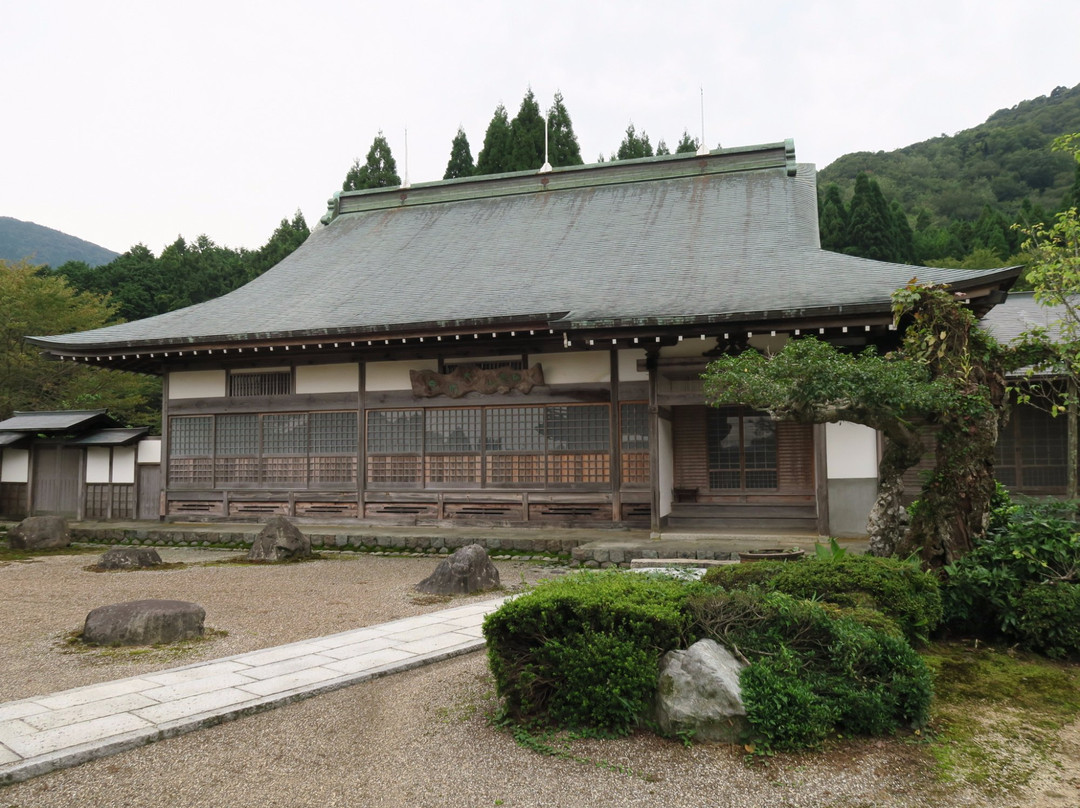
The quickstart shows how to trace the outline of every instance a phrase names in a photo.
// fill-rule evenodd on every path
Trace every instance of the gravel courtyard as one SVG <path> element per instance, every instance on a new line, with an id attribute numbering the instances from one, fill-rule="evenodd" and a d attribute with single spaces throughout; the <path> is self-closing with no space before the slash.
<path id="1" fill-rule="evenodd" d="M 239 808 L 362 806 L 837 806 L 1075 806 L 1080 800 L 1076 727 L 1066 737 L 1062 765 L 1025 791 L 992 801 L 984 795 L 936 781 L 926 747 L 897 741 L 862 741 L 835 746 L 823 753 L 779 757 L 747 766 L 740 748 L 704 744 L 687 747 L 643 733 L 620 741 L 559 741 L 557 757 L 526 749 L 487 720 L 496 705 L 483 654 L 477 653 L 363 684 L 0 789 L 0 808 L 229 806 Z M 206 564 L 228 553 L 167 548 L 163 559 L 186 564 L 169 570 L 111 573 L 86 571 L 95 555 L 57 556 L 0 565 L 0 701 L 7 701 L 332 633 L 459 604 L 416 594 L 411 587 L 433 570 L 436 560 L 331 553 L 325 560 L 289 566 Z M 142 598 L 190 599 L 206 607 L 208 627 L 221 633 L 178 653 L 159 650 L 76 650 L 66 640 L 95 606 Z M 502 582 L 511 589 L 553 574 L 550 566 L 532 562 L 498 561 Z"/>

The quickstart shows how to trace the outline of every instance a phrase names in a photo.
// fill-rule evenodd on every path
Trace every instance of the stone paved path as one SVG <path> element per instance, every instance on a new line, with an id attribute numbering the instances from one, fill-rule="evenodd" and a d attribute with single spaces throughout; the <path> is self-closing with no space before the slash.
<path id="1" fill-rule="evenodd" d="M 483 648 L 482 619 L 506 599 L 497 598 L 336 634 L 143 675 L 0 704 L 0 784 L 15 782 L 132 748 L 394 672 L 405 670 Z"/>

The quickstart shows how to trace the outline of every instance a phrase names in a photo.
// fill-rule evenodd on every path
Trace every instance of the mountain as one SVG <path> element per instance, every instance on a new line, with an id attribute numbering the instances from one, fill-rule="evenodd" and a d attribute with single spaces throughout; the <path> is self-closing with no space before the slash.
<path id="1" fill-rule="evenodd" d="M 1039 208 L 1052 212 L 1059 208 L 1076 179 L 1076 163 L 1068 154 L 1049 151 L 1050 142 L 1059 135 L 1080 131 L 1080 84 L 1072 88 L 1058 87 L 1049 94 L 994 113 L 984 123 L 951 136 L 943 135 L 890 152 L 857 152 L 840 157 L 819 173 L 819 187 L 824 190 L 831 182 L 838 185 L 844 199 L 851 197 L 856 176 L 862 171 L 874 177 L 886 199 L 895 199 L 911 217 L 925 210 L 933 224 L 942 225 L 954 220 L 973 221 L 980 216 L 987 205 L 1013 220 L 1026 199 Z"/>
<path id="2" fill-rule="evenodd" d="M 81 261 L 91 266 L 97 266 L 108 263 L 117 257 L 118 253 L 51 228 L 5 216 L 0 216 L 0 260 L 19 261 L 26 259 L 35 264 L 41 264 L 56 268 L 69 261 Z"/>

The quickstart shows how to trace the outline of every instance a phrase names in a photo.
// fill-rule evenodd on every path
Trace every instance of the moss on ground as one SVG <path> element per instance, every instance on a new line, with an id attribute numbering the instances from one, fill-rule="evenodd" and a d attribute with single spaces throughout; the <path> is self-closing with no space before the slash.
<path id="1" fill-rule="evenodd" d="M 936 675 L 935 694 L 930 731 L 930 751 L 936 761 L 940 777 L 946 781 L 968 783 L 991 795 L 1007 793 L 1028 783 L 1038 770 L 1051 764 L 1060 730 L 1080 716 L 1080 665 L 1056 662 L 1007 648 L 976 644 L 941 643 L 933 645 L 924 656 Z"/>

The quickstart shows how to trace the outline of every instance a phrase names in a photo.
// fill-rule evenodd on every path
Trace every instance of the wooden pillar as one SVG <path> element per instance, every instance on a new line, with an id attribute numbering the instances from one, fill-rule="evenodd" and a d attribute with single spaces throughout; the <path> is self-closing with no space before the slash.
<path id="1" fill-rule="evenodd" d="M 658 384 L 659 348 L 646 350 L 646 366 L 648 373 L 649 452 L 651 497 L 650 520 L 650 531 L 656 537 L 660 536 L 660 475 L 659 442 L 660 430 L 659 423 Z"/>
<path id="2" fill-rule="evenodd" d="M 619 522 L 622 518 L 621 495 L 622 484 L 621 437 L 621 420 L 619 382 L 618 351 L 612 349 L 609 353 L 610 361 L 610 416 L 609 421 L 610 447 L 610 472 L 612 503 L 612 522 Z"/>

